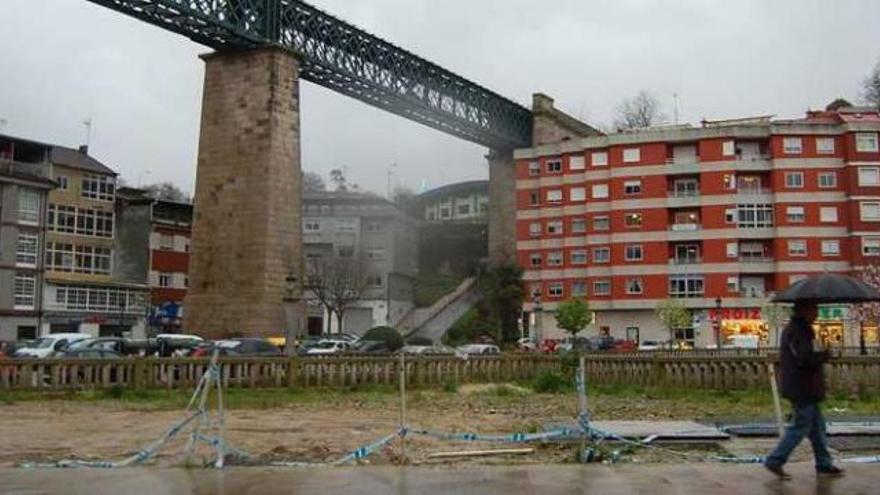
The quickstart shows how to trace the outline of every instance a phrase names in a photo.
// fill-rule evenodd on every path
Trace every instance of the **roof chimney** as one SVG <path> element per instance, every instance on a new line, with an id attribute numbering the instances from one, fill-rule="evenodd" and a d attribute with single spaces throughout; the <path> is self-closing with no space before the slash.
<path id="1" fill-rule="evenodd" d="M 88 145 L 80 145 L 78 149 L 80 153 L 87 155 L 88 153 Z"/>

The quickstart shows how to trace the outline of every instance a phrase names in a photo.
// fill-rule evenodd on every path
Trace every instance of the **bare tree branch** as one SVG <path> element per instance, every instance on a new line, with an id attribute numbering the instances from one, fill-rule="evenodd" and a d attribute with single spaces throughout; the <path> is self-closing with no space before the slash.
<path id="1" fill-rule="evenodd" d="M 660 109 L 660 105 L 658 101 L 652 94 L 645 90 L 642 90 L 635 96 L 620 103 L 617 108 L 617 115 L 614 121 L 614 126 L 618 132 L 626 130 L 646 128 L 663 122 L 666 118 Z"/>

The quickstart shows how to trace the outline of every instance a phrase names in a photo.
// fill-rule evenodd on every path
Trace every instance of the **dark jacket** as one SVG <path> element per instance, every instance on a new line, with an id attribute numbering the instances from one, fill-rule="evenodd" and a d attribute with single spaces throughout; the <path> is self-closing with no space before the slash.
<path id="1" fill-rule="evenodd" d="M 804 318 L 793 317 L 782 333 L 780 348 L 780 369 L 781 395 L 796 404 L 817 403 L 825 399 L 825 389 L 823 365 L 828 356 L 827 352 L 814 352 L 813 347 L 814 331 Z"/>

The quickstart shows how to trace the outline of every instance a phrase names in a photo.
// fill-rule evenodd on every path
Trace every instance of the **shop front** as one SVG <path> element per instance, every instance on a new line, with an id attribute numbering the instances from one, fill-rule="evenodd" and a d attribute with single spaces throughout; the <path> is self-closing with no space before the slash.
<path id="1" fill-rule="evenodd" d="M 840 346 L 855 345 L 853 342 L 847 342 L 845 329 L 846 325 L 845 323 L 849 318 L 850 311 L 849 307 L 840 305 L 824 305 L 819 307 L 816 321 L 814 324 L 814 330 L 817 337 L 825 346 L 832 346 L 836 347 Z"/>
<path id="2" fill-rule="evenodd" d="M 767 346 L 771 344 L 768 325 L 762 318 L 761 308 L 713 308 L 708 311 L 709 319 L 713 326 L 717 324 L 722 346 L 747 346 L 746 342 L 752 342 L 761 346 Z"/>

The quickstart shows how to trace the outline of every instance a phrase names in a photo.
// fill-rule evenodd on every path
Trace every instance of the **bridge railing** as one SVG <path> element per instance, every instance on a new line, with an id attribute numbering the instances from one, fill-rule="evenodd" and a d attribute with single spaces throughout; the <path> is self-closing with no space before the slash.
<path id="1" fill-rule="evenodd" d="M 117 387 L 132 388 L 192 388 L 207 370 L 208 360 L 204 358 L 131 358 L 114 360 L 70 359 L 21 359 L 0 361 L 0 390 L 73 390 Z M 769 366 L 776 363 L 776 355 L 711 356 L 695 353 L 678 355 L 646 354 L 587 354 L 587 375 L 592 385 L 726 389 L 769 388 Z M 399 360 L 394 356 L 365 357 L 332 356 L 313 358 L 222 358 L 219 362 L 224 385 L 231 388 L 330 387 L 348 387 L 364 385 L 390 385 L 398 382 Z M 554 355 L 511 354 L 498 356 L 477 356 L 464 359 L 453 356 L 407 357 L 407 381 L 411 387 L 437 386 L 449 381 L 460 383 L 492 383 L 532 379 L 544 370 L 564 372 L 564 358 Z M 830 393 L 880 393 L 880 356 L 847 355 L 833 358 L 826 364 L 826 376 Z"/>

